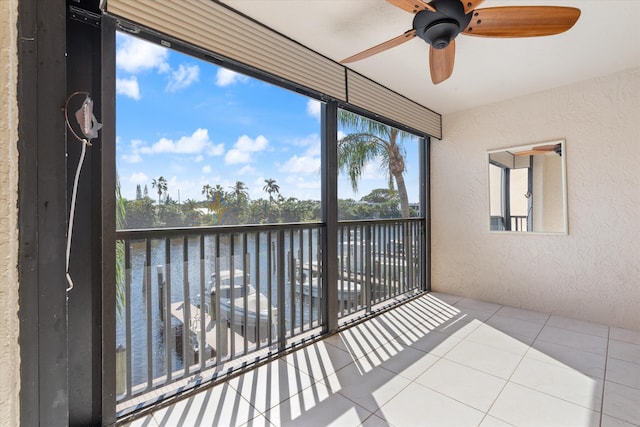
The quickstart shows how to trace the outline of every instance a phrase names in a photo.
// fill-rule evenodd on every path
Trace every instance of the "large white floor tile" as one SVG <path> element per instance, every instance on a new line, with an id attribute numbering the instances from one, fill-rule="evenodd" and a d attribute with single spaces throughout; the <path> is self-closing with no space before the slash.
<path id="1" fill-rule="evenodd" d="M 409 347 L 407 347 L 393 357 L 386 360 L 382 363 L 379 366 L 406 378 L 412 381 L 425 371 L 437 361 L 439 360 L 439 357 L 429 353 Z"/>
<path id="2" fill-rule="evenodd" d="M 640 331 L 617 328 L 437 293 L 430 293 L 314 344 L 302 348 L 268 364 L 127 424 L 132 427 L 223 425 L 266 427 L 295 425 L 306 426 L 468 426 L 493 427 L 525 426 L 564 427 L 640 427 Z"/>
<path id="3" fill-rule="evenodd" d="M 528 350 L 530 345 L 534 338 L 521 336 L 519 334 L 511 333 L 506 333 L 491 326 L 486 324 L 478 327 L 465 338 L 465 340 L 472 341 L 502 350 L 513 353 L 520 356 L 524 355 Z"/>
<path id="4" fill-rule="evenodd" d="M 411 335 L 404 335 L 398 338 L 403 344 L 407 344 L 419 350 L 426 352 L 435 356 L 443 356 L 462 340 L 461 338 L 442 333 L 435 331 L 429 333 L 416 339 Z"/>
<path id="5" fill-rule="evenodd" d="M 326 382 L 331 384 L 333 391 L 337 389 L 340 394 L 355 402 L 359 405 L 372 412 L 376 411 L 383 405 L 408 385 L 411 381 L 408 379 L 382 368 L 376 368 L 366 373 L 362 373 L 357 369 L 355 364 L 351 364 L 338 371 L 333 375 L 327 378 Z M 336 388 L 336 383 L 339 388 Z"/>
<path id="6" fill-rule="evenodd" d="M 469 298 L 464 298 L 454 304 L 458 308 L 459 308 L 463 311 L 470 309 L 475 311 L 496 312 L 503 306 L 501 305 L 487 302 Z"/>
<path id="7" fill-rule="evenodd" d="M 478 310 L 470 308 L 464 307 L 460 307 L 460 314 L 456 317 L 461 317 L 469 321 L 474 319 L 481 322 L 485 322 L 494 315 L 497 310 L 496 309 L 482 310 Z"/>
<path id="8" fill-rule="evenodd" d="M 612 339 L 620 341 L 627 342 L 640 345 L 640 330 L 634 330 L 626 329 L 615 327 L 610 327 L 610 339 Z"/>
<path id="9" fill-rule="evenodd" d="M 336 392 L 331 391 L 324 381 L 320 381 L 298 394 L 267 411 L 264 415 L 274 426 L 301 426 L 305 427 L 316 426 L 358 426 L 371 416 L 371 412 Z"/>
<path id="10" fill-rule="evenodd" d="M 405 326 L 414 327 L 421 325 L 424 325 L 427 329 L 431 329 L 433 326 L 443 322 L 455 315 L 457 310 L 452 313 L 448 311 L 444 311 L 442 307 L 431 303 L 420 300 L 415 300 L 401 306 L 397 311 L 393 309 L 390 313 Z"/>
<path id="11" fill-rule="evenodd" d="M 545 362 L 567 367 L 579 371 L 588 376 L 599 378 L 604 378 L 605 370 L 606 356 L 602 354 L 598 354 L 575 349 L 564 345 L 537 340 L 528 351 L 526 356 Z"/>
<path id="12" fill-rule="evenodd" d="M 583 333 L 608 338 L 609 334 L 609 326 L 601 324 L 554 315 L 551 315 L 546 324 L 548 325 Z"/>
<path id="13" fill-rule="evenodd" d="M 442 304 L 446 306 L 450 306 L 458 302 L 464 298 L 459 296 L 437 292 L 430 292 L 425 298 L 429 300 L 433 300 L 438 304 Z"/>
<path id="14" fill-rule="evenodd" d="M 508 379 L 512 374 L 523 356 L 471 341 L 464 340 L 447 353 L 444 358 L 504 379 Z"/>
<path id="15" fill-rule="evenodd" d="M 307 346 L 292 353 L 284 357 L 285 361 L 299 370 L 317 380 L 324 378 L 334 373 L 348 364 L 353 363 L 354 359 L 349 353 L 323 341 Z"/>
<path id="16" fill-rule="evenodd" d="M 504 386 L 507 381 L 477 370 L 445 359 L 441 359 L 420 376 L 416 378 L 416 382 L 422 385 L 468 405 L 474 408 L 485 412 L 489 409 Z"/>
<path id="17" fill-rule="evenodd" d="M 490 415 L 519 427 L 595 427 L 599 425 L 600 414 L 587 408 L 566 401 L 528 388 L 514 383 L 508 383 L 489 412 Z"/>
<path id="18" fill-rule="evenodd" d="M 409 319 L 406 319 L 393 310 L 381 314 L 381 315 L 376 318 L 376 328 L 384 330 L 390 335 L 390 339 L 398 336 L 406 332 L 406 331 L 416 329 L 416 324 Z"/>
<path id="19" fill-rule="evenodd" d="M 253 406 L 231 387 L 224 383 L 215 387 L 208 389 L 189 398 L 181 401 L 172 406 L 160 410 L 154 413 L 154 417 L 159 426 L 184 426 L 188 425 L 197 426 L 206 424 L 211 425 L 241 425 L 261 414 Z"/>
<path id="20" fill-rule="evenodd" d="M 147 415 L 147 416 L 140 418 L 137 419 L 133 421 L 123 425 L 123 427 L 158 427 L 158 425 L 153 416 L 154 415 Z"/>
<path id="21" fill-rule="evenodd" d="M 601 427 L 636 427 L 640 426 L 640 420 L 639 422 L 635 424 L 629 423 L 619 419 L 612 417 L 608 415 L 604 414 L 602 417 L 601 423 Z"/>
<path id="22" fill-rule="evenodd" d="M 601 407 L 603 386 L 602 380 L 593 378 L 573 369 L 543 362 L 526 356 L 520 364 L 510 379 L 510 381 L 571 402 L 599 412 Z"/>
<path id="23" fill-rule="evenodd" d="M 482 420 L 484 413 L 455 400 L 415 383 L 411 383 L 378 411 L 376 415 L 384 419 L 391 425 L 404 427 L 421 426 L 457 427 L 464 426 L 477 426 Z"/>
<path id="24" fill-rule="evenodd" d="M 451 319 L 450 321 L 443 323 L 435 328 L 434 331 L 458 338 L 464 338 L 478 327 L 483 324 L 483 321 L 479 320 L 472 316 L 462 313 L 461 315 Z"/>
<path id="25" fill-rule="evenodd" d="M 614 340 L 609 340 L 608 356 L 611 357 L 623 360 L 640 365 L 640 345 L 631 343 Z"/>
<path id="26" fill-rule="evenodd" d="M 606 380 L 638 389 L 640 389 L 640 364 L 630 362 L 623 360 L 609 357 L 607 361 L 606 374 Z M 639 406 L 640 402 L 638 402 Z"/>
<path id="27" fill-rule="evenodd" d="M 603 413 L 630 423 L 640 423 L 640 390 L 607 381 L 605 383 L 603 405 Z"/>
<path id="28" fill-rule="evenodd" d="M 543 313 L 506 306 L 503 306 L 497 311 L 495 315 L 498 316 L 510 318 L 525 321 L 542 325 L 546 323 L 550 316 L 548 313 Z"/>
<path id="29" fill-rule="evenodd" d="M 537 340 L 550 342 L 563 345 L 569 347 L 598 354 L 605 355 L 607 350 L 607 338 L 570 330 L 547 325 L 542 330 L 538 336 Z"/>
<path id="30" fill-rule="evenodd" d="M 261 413 L 267 410 L 292 396 L 296 395 L 316 381 L 309 376 L 281 360 L 277 360 L 248 372 L 229 381 L 229 385 L 232 387 L 254 406 Z"/>
<path id="31" fill-rule="evenodd" d="M 506 422 L 498 419 L 489 415 L 486 415 L 479 427 L 513 427 L 513 425 Z"/>
<path id="32" fill-rule="evenodd" d="M 543 324 L 528 321 L 497 314 L 487 320 L 486 324 L 507 334 L 515 336 L 528 338 L 524 341 L 528 344 L 530 344 L 543 328 Z"/>
<path id="33" fill-rule="evenodd" d="M 246 423 L 241 425 L 238 426 L 240 427 L 278 427 L 268 421 L 266 417 L 262 415 L 260 415 L 250 420 Z"/>
<path id="34" fill-rule="evenodd" d="M 367 418 L 359 427 L 389 427 L 390 425 L 387 421 L 381 418 L 375 414 L 373 414 Z"/>

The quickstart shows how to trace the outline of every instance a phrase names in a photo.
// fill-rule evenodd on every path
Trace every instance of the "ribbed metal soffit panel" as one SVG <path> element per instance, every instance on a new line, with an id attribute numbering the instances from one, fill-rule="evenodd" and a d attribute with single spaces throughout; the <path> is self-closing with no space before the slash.
<path id="1" fill-rule="evenodd" d="M 339 101 L 346 101 L 356 106 L 398 122 L 441 139 L 440 115 L 403 97 L 388 89 L 349 70 L 343 66 L 221 5 L 209 0 L 184 0 L 180 1 L 160 0 L 108 0 L 106 6 L 107 13 L 127 20 L 218 55 L 265 72 Z"/>

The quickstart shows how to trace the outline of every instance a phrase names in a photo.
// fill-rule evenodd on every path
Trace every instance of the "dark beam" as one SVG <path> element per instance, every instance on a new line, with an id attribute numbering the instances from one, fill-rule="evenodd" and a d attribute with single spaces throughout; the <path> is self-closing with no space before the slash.
<path id="1" fill-rule="evenodd" d="M 67 321 L 65 263 L 66 220 L 67 216 L 65 130 L 62 108 L 66 97 L 65 54 L 66 2 L 62 0 L 21 0 L 18 5 L 18 37 L 19 168 L 19 272 L 21 381 L 20 402 L 20 416 L 22 425 L 68 425 L 68 384 Z"/>
<path id="2" fill-rule="evenodd" d="M 322 256 L 323 270 L 323 295 L 325 303 L 325 321 L 327 332 L 332 333 L 338 329 L 338 306 L 337 283 L 338 279 L 337 250 L 338 244 L 337 240 L 338 230 L 338 186 L 337 182 L 338 174 L 337 147 L 337 123 L 338 109 L 336 101 L 330 101 L 322 105 L 322 162 L 323 167 L 322 174 L 322 219 L 326 226 L 323 235 L 322 247 L 324 248 Z"/>
<path id="3" fill-rule="evenodd" d="M 75 286 L 68 294 L 69 397 L 69 425 L 100 425 L 102 416 L 102 280 L 101 237 L 102 233 L 101 192 L 101 153 L 104 143 L 102 129 L 86 148 L 86 154 L 79 177 L 71 246 L 70 273 Z M 77 92 L 87 92 L 93 101 L 93 112 L 99 122 L 103 121 L 101 109 L 102 101 L 102 59 L 101 55 L 102 35 L 99 21 L 80 19 L 90 13 L 82 8 L 83 4 L 73 2 L 75 8 L 67 23 L 67 80 L 68 96 Z M 67 132 L 67 190 L 68 200 L 71 201 L 75 177 L 83 145 L 72 133 Z M 69 104 L 69 119 L 76 132 L 82 136 L 73 114 L 81 105 L 87 95 L 74 95 Z"/>

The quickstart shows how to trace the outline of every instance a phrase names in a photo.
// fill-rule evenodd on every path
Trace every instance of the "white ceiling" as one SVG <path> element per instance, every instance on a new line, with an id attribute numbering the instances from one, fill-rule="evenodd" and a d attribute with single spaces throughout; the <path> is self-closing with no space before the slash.
<path id="1" fill-rule="evenodd" d="M 640 0 L 487 0 L 479 7 L 541 5 L 573 6 L 582 10 L 581 16 L 575 26 L 567 32 L 556 36 L 522 39 L 491 39 L 460 35 L 456 40 L 456 61 L 452 77 L 439 85 L 433 85 L 429 77 L 428 56 L 428 45 L 418 38 L 374 56 L 348 65 L 352 69 L 405 96 L 441 114 L 459 111 L 640 66 L 640 36 L 638 32 L 640 13 Z M 317 52 L 337 61 L 399 35 L 412 28 L 413 15 L 392 5 L 385 0 L 221 0 L 226 4 Z"/>

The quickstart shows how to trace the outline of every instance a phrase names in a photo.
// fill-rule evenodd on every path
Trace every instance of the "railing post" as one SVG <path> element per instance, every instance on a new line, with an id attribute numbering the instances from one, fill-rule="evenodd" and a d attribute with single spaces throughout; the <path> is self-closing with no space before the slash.
<path id="1" fill-rule="evenodd" d="M 116 349 L 116 356 L 115 360 L 116 372 L 116 394 L 117 396 L 125 394 L 127 389 L 127 351 L 124 345 L 120 344 Z"/>
<path id="2" fill-rule="evenodd" d="M 158 287 L 158 293 L 159 291 L 158 300 L 158 307 L 160 320 L 164 322 L 164 309 L 163 311 L 165 301 L 164 288 L 164 283 L 163 276 L 162 265 L 157 265 L 156 267 Z"/>
<path id="3" fill-rule="evenodd" d="M 364 255 L 365 253 L 364 260 L 365 264 L 364 267 L 364 271 L 365 279 L 363 284 L 365 288 L 365 292 L 366 312 L 371 312 L 372 308 L 372 284 L 371 275 L 372 271 L 371 236 L 371 227 L 368 223 L 363 226 L 364 234 Z"/>
<path id="4" fill-rule="evenodd" d="M 284 230 L 278 231 L 277 255 L 276 259 L 277 267 L 276 272 L 278 292 L 277 298 L 278 300 L 278 340 L 279 350 L 284 350 L 286 346 L 286 313 L 285 306 L 286 302 L 285 291 L 285 250 L 284 245 L 285 239 Z"/>

